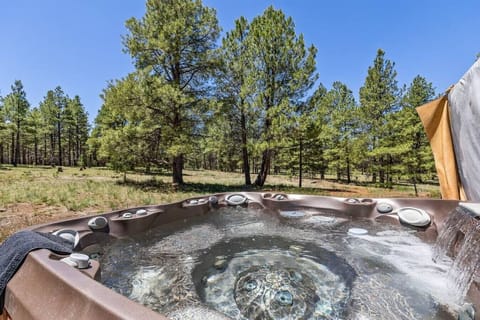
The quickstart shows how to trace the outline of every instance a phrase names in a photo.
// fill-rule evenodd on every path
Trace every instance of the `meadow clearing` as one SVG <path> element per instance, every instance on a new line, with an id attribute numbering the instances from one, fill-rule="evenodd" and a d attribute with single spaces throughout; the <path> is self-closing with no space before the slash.
<path id="1" fill-rule="evenodd" d="M 123 175 L 106 168 L 88 168 L 84 170 L 77 168 L 64 167 L 61 173 L 58 169 L 47 166 L 1 166 L 0 171 L 0 242 L 14 232 L 31 225 L 43 223 L 64 218 L 96 214 L 129 207 L 173 202 L 199 195 L 246 190 L 253 191 L 276 191 L 344 197 L 413 197 L 415 194 L 412 185 L 395 185 L 392 189 L 378 188 L 361 181 L 351 184 L 340 183 L 330 179 L 323 180 L 308 178 L 303 179 L 303 188 L 297 188 L 298 178 L 282 175 L 272 175 L 268 177 L 267 183 L 263 188 L 245 187 L 243 183 L 243 174 L 237 173 L 203 170 L 185 170 L 184 178 L 186 185 L 179 187 L 172 186 L 170 174 L 145 174 L 141 172 L 132 172 L 127 174 L 127 181 L 123 180 Z M 439 188 L 435 185 L 419 185 L 419 197 L 439 198 Z"/>

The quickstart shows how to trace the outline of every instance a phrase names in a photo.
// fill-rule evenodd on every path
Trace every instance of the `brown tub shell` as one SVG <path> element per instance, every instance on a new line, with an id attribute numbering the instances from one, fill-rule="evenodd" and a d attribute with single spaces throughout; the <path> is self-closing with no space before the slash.
<path id="1" fill-rule="evenodd" d="M 60 261 L 62 257 L 43 249 L 31 252 L 7 286 L 5 298 L 5 308 L 0 319 L 49 319 L 167 319 L 163 316 L 111 290 L 99 283 L 101 266 L 93 259 L 90 268 L 82 270 L 76 269 Z M 287 194 L 242 192 L 238 194 L 248 198 L 247 206 L 257 208 L 267 208 L 271 212 L 306 208 L 342 216 L 350 219 L 367 218 L 377 223 L 400 223 L 394 211 L 404 207 L 414 207 L 423 209 L 430 215 L 432 222 L 427 228 L 421 229 L 420 234 L 425 241 L 433 242 L 442 228 L 448 213 L 457 207 L 459 201 L 451 200 L 413 199 L 356 199 L 352 201 L 344 198 Z M 61 229 L 70 229 L 79 232 L 80 239 L 77 249 L 83 249 L 105 237 L 120 238 L 147 230 L 153 227 L 181 219 L 187 219 L 194 216 L 206 214 L 214 207 L 226 206 L 225 197 L 230 194 L 216 194 L 218 204 L 209 203 L 209 196 L 194 198 L 171 204 L 133 208 L 99 215 L 108 219 L 108 228 L 94 231 L 86 225 L 93 216 L 66 220 L 29 228 L 36 231 L 51 232 Z M 480 306 L 479 283 L 475 280 L 468 293 L 478 310 Z M 124 212 L 134 212 L 139 209 L 147 209 L 147 214 L 130 218 L 122 218 Z M 393 208 L 393 213 L 383 214 L 376 209 L 379 203 L 389 204 Z"/>

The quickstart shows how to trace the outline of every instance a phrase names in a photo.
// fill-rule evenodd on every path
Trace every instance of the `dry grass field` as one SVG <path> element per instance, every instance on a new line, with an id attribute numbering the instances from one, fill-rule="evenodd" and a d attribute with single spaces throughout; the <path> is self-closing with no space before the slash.
<path id="1" fill-rule="evenodd" d="M 57 172 L 57 168 L 45 167 L 20 167 L 2 166 L 0 170 L 0 242 L 11 233 L 30 225 L 43 223 L 63 218 L 95 214 L 128 207 L 173 202 L 194 196 L 215 193 L 245 190 L 242 174 L 203 170 L 199 171 L 186 170 L 184 178 L 187 185 L 176 189 L 170 184 L 171 178 L 167 175 L 147 175 L 140 173 L 129 173 L 125 183 L 122 175 L 105 168 L 89 168 L 81 171 L 77 168 L 63 168 L 63 172 Z M 332 180 L 304 179 L 302 188 L 297 188 L 298 178 L 272 175 L 267 178 L 267 185 L 260 189 L 254 188 L 248 189 L 254 191 L 280 191 L 284 192 L 338 196 L 343 197 L 414 197 L 413 187 L 396 185 L 393 189 L 376 188 L 367 185 L 347 184 L 338 183 Z M 430 185 L 420 185 L 420 197 L 439 197 L 438 186 Z"/>

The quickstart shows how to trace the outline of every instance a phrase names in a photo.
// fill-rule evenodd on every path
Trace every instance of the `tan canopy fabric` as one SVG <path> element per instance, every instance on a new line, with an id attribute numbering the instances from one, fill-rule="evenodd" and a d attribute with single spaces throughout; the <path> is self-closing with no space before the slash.
<path id="1" fill-rule="evenodd" d="M 443 199 L 466 200 L 466 198 L 457 169 L 456 161 L 451 131 L 449 109 L 448 96 L 446 95 L 441 98 L 435 100 L 416 109 L 420 117 L 431 145 L 435 161 L 436 168 L 440 184 L 441 195 Z"/>
<path id="2" fill-rule="evenodd" d="M 455 85 L 451 87 L 443 97 L 416 109 L 424 126 L 434 154 L 436 167 L 439 179 L 441 192 L 444 199 L 466 200 L 480 202 L 480 58 L 476 61 Z"/>

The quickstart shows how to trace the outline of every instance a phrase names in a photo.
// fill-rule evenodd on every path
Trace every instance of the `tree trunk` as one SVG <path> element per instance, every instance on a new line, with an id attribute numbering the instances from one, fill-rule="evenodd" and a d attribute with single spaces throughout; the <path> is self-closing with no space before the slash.
<path id="1" fill-rule="evenodd" d="M 35 165 L 38 165 L 38 138 L 36 134 L 34 140 L 34 144 L 35 160 Z"/>
<path id="2" fill-rule="evenodd" d="M 195 156 L 194 160 L 194 164 L 195 168 L 193 169 L 198 170 L 200 169 L 200 161 L 197 156 L 196 158 Z"/>
<path id="3" fill-rule="evenodd" d="M 72 138 L 70 130 L 69 129 L 68 136 L 68 166 L 72 167 Z"/>
<path id="4" fill-rule="evenodd" d="M 414 190 L 415 192 L 415 196 L 418 197 L 417 181 L 417 177 L 416 173 L 414 173 L 413 182 Z"/>
<path id="5" fill-rule="evenodd" d="M 388 161 L 387 176 L 387 180 L 388 188 L 391 189 L 393 188 L 393 172 L 392 174 L 393 158 L 392 159 L 391 155 L 388 155 Z"/>
<path id="6" fill-rule="evenodd" d="M 4 162 L 4 149 L 3 144 L 4 143 L 0 144 L 0 164 L 3 164 Z"/>
<path id="7" fill-rule="evenodd" d="M 270 155 L 270 165 L 268 169 L 268 175 L 269 175 L 273 174 L 271 172 L 271 168 L 274 166 L 275 162 L 275 154 L 276 156 L 275 152 L 272 151 Z"/>
<path id="8" fill-rule="evenodd" d="M 208 157 L 208 170 L 212 170 L 213 164 L 213 158 L 212 154 L 209 154 Z"/>
<path id="9" fill-rule="evenodd" d="M 22 151 L 22 164 L 28 164 L 27 156 L 27 152 L 28 154 L 29 152 L 28 148 L 23 148 Z"/>
<path id="10" fill-rule="evenodd" d="M 50 154 L 50 164 L 53 168 L 55 165 L 55 155 L 54 157 L 55 149 L 55 138 L 53 133 L 51 133 L 50 136 L 51 151 Z"/>
<path id="11" fill-rule="evenodd" d="M 299 148 L 299 185 L 298 183 L 299 188 L 302 188 L 302 184 L 303 166 L 303 160 L 302 156 L 303 150 L 303 141 L 304 140 L 300 139 Z"/>
<path id="12" fill-rule="evenodd" d="M 58 162 L 59 166 L 63 166 L 63 158 L 62 151 L 61 134 L 61 129 L 60 114 L 58 118 L 57 129 L 58 147 L 58 153 L 59 157 L 58 158 Z"/>
<path id="13" fill-rule="evenodd" d="M 255 181 L 255 185 L 259 186 L 263 186 L 266 180 L 269 171 L 270 165 L 270 156 L 271 150 L 269 149 L 264 150 L 264 151 L 262 155 L 262 159 L 261 166 L 260 170 Z"/>
<path id="14" fill-rule="evenodd" d="M 47 152 L 47 135 L 45 132 L 44 137 L 44 148 L 43 153 L 42 164 L 44 165 L 46 164 Z"/>
<path id="15" fill-rule="evenodd" d="M 251 185 L 250 169 L 249 164 L 249 158 L 247 144 L 247 138 L 246 119 L 245 115 L 242 111 L 241 118 L 241 128 L 242 132 L 241 136 L 242 142 L 242 151 L 243 169 L 245 180 L 245 185 Z"/>
<path id="16" fill-rule="evenodd" d="M 75 143 L 75 154 L 74 163 L 75 167 L 77 165 L 81 155 L 80 140 L 80 131 L 78 123 L 76 124 Z M 80 165 L 83 166 L 83 164 Z"/>
<path id="17" fill-rule="evenodd" d="M 184 184 L 183 175 L 183 160 L 184 162 L 183 154 L 179 154 L 181 155 L 174 156 L 172 166 L 173 176 L 172 176 L 174 185 L 175 184 Z"/>
<path id="18" fill-rule="evenodd" d="M 270 171 L 271 159 L 271 150 L 267 147 L 267 149 L 263 151 L 261 165 L 260 170 L 255 181 L 255 185 L 259 186 L 263 186 L 266 180 L 267 176 Z M 266 112 L 266 117 L 264 127 L 264 131 L 267 135 L 266 142 L 268 147 L 270 146 L 270 142 L 272 138 L 271 135 L 270 129 L 272 122 L 268 115 L 268 111 L 273 104 L 273 97 L 269 97 L 265 110 Z M 274 93 L 274 87 L 272 91 Z"/>
<path id="19" fill-rule="evenodd" d="M 350 184 L 351 182 L 351 168 L 349 156 L 347 156 L 346 158 L 347 168 L 346 166 L 347 173 L 346 171 L 347 175 L 347 184 Z"/>
<path id="20" fill-rule="evenodd" d="M 18 119 L 17 124 L 16 139 L 15 146 L 16 144 L 15 153 L 15 162 L 16 164 L 20 163 L 20 158 L 21 160 L 20 153 L 21 150 L 20 145 L 20 122 Z"/>
<path id="21" fill-rule="evenodd" d="M 17 165 L 16 158 L 16 151 L 15 136 L 15 132 L 12 131 L 11 138 L 11 162 L 14 167 L 18 166 Z"/>
<path id="22" fill-rule="evenodd" d="M 381 157 L 379 163 L 380 168 L 379 169 L 379 180 L 380 184 L 384 185 L 386 181 L 385 176 L 386 174 L 385 169 L 385 165 L 383 157 Z"/>
<path id="23" fill-rule="evenodd" d="M 320 178 L 321 180 L 325 180 L 325 173 L 326 169 L 324 163 L 325 165 L 324 156 L 324 149 L 323 142 L 320 146 L 319 163 L 320 161 Z"/>

